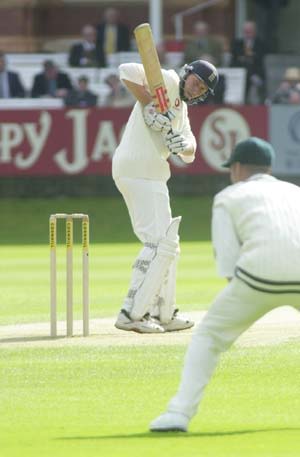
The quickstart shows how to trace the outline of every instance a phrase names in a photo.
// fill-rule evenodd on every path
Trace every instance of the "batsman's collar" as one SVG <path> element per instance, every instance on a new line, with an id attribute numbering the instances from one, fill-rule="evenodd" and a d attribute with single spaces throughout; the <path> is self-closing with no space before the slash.
<path id="1" fill-rule="evenodd" d="M 238 143 L 233 150 L 229 159 L 221 166 L 228 168 L 234 163 L 238 162 L 242 164 L 256 165 L 267 166 L 271 166 L 275 158 L 275 152 L 271 144 L 266 141 L 256 137 L 251 137 L 247 139 Z"/>

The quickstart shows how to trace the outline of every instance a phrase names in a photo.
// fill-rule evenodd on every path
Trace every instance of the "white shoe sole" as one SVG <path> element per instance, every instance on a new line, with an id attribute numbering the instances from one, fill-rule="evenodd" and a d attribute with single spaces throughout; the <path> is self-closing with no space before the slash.
<path id="1" fill-rule="evenodd" d="M 187 429 L 182 428 L 178 426 L 179 427 L 173 426 L 175 427 L 168 427 L 162 428 L 164 427 L 158 428 L 160 427 L 154 428 L 156 427 L 150 428 L 151 433 L 152 432 L 187 432 Z"/>
<path id="2" fill-rule="evenodd" d="M 177 322 L 174 320 L 167 324 L 159 324 L 164 328 L 165 332 L 179 331 L 188 329 L 194 326 L 194 322 L 190 321 L 177 321 Z"/>
<path id="3" fill-rule="evenodd" d="M 149 333 L 154 333 L 158 334 L 161 333 L 165 333 L 165 330 L 161 327 L 155 327 L 141 326 L 140 322 L 135 323 L 131 323 L 127 325 L 125 324 L 118 324 L 116 321 L 115 326 L 116 328 L 122 330 L 127 331 L 131 331 L 142 334 Z"/>
<path id="4" fill-rule="evenodd" d="M 187 432 L 189 419 L 181 414 L 173 413 L 165 413 L 158 417 L 150 423 L 149 430 L 152 432 Z"/>
<path id="5" fill-rule="evenodd" d="M 133 321 L 126 317 L 125 313 L 121 312 L 118 317 L 117 321 L 115 323 L 115 328 L 126 331 L 131 331 L 142 334 L 144 333 L 153 334 L 164 333 L 165 331 L 163 327 L 157 323 L 156 323 L 151 320 L 144 319 L 140 321 Z"/>

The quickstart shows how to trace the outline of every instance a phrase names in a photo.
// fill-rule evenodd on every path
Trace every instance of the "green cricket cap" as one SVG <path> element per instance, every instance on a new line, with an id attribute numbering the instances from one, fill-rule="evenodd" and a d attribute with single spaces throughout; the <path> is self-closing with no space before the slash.
<path id="1" fill-rule="evenodd" d="M 228 168 L 234 163 L 238 162 L 242 164 L 256 165 L 267 166 L 271 166 L 275 158 L 275 151 L 270 143 L 260 138 L 256 137 L 251 137 L 247 139 L 236 144 L 229 158 L 222 166 Z"/>

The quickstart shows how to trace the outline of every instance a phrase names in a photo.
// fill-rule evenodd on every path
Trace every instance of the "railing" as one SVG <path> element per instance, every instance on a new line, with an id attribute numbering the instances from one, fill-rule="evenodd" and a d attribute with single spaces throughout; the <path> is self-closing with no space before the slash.
<path id="1" fill-rule="evenodd" d="M 206 9 L 215 5 L 219 3 L 224 0 L 208 0 L 199 5 L 194 6 L 174 15 L 175 31 L 176 40 L 182 40 L 183 36 L 183 17 L 191 15 L 199 11 Z"/>

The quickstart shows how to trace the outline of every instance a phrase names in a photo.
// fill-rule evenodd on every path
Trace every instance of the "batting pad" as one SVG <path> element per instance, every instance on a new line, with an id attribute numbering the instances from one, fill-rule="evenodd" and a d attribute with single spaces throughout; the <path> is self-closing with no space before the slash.
<path id="1" fill-rule="evenodd" d="M 170 266 L 178 254 L 179 250 L 179 238 L 178 233 L 181 217 L 178 217 L 173 219 L 168 229 L 167 230 L 166 237 L 159 242 L 156 255 L 152 261 L 143 282 L 137 291 L 134 298 L 134 303 L 130 315 L 133 320 L 140 320 L 150 310 L 150 306 L 154 301 L 156 296 L 158 295 Z"/>

